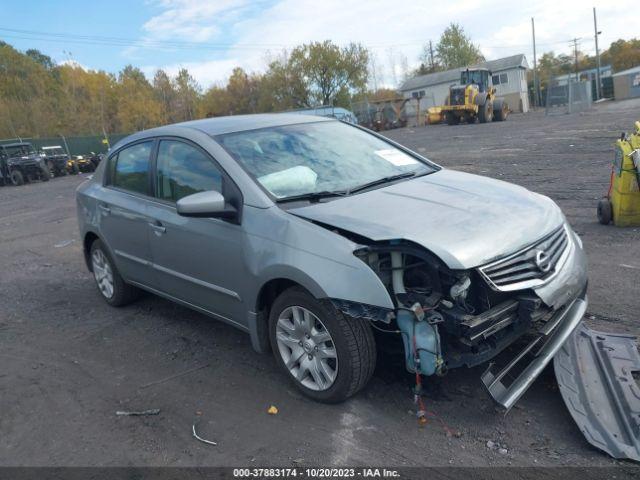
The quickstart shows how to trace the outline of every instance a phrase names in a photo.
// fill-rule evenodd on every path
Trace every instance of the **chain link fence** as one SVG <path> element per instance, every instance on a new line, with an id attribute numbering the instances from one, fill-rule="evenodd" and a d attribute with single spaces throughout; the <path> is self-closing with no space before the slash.
<path id="1" fill-rule="evenodd" d="M 591 81 L 578 81 L 569 79 L 567 83 L 561 84 L 557 82 L 548 86 L 547 90 L 545 115 L 568 114 L 585 111 L 591 108 L 592 104 Z"/>

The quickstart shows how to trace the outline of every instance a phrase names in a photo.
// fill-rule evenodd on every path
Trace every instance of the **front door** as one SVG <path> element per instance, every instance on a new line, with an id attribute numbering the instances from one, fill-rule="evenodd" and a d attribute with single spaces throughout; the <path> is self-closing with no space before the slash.
<path id="1" fill-rule="evenodd" d="M 193 144 L 173 139 L 160 140 L 156 159 L 155 188 L 156 203 L 149 206 L 148 214 L 151 219 L 149 226 L 149 237 L 154 266 L 161 290 L 172 296 L 237 324 L 246 325 L 239 293 L 244 276 L 242 226 L 221 219 L 184 217 L 177 214 L 175 204 L 179 199 L 191 194 L 215 189 L 225 195 L 227 179 L 218 166 L 203 150 Z"/>

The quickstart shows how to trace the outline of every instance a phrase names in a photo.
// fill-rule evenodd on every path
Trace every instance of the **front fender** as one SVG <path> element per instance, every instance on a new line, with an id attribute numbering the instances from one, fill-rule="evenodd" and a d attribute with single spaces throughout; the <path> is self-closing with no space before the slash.
<path id="1" fill-rule="evenodd" d="M 274 206 L 268 213 L 263 210 L 248 208 L 243 222 L 252 228 L 247 237 L 247 248 L 254 252 L 247 267 L 257 284 L 246 295 L 248 305 L 255 306 L 261 287 L 271 280 L 280 279 L 291 280 L 301 285 L 317 298 L 335 298 L 385 308 L 394 308 L 391 297 L 379 277 L 363 262 L 352 253 L 359 246 L 345 237 L 281 210 Z"/>

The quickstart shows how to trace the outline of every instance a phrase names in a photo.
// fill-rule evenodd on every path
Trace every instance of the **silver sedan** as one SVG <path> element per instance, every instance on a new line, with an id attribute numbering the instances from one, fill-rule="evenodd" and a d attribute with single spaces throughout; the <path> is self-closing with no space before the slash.
<path id="1" fill-rule="evenodd" d="M 237 327 L 250 335 L 253 348 L 262 353 L 271 350 L 283 371 L 306 395 L 319 401 L 339 402 L 363 389 L 375 369 L 378 337 L 391 338 L 403 351 L 407 371 L 421 375 L 444 375 L 448 369 L 485 363 L 514 343 L 523 343 L 523 350 L 500 373 L 487 369 L 482 379 L 493 398 L 507 409 L 514 404 L 579 324 L 586 308 L 586 264 L 581 242 L 551 199 L 511 184 L 445 169 L 398 144 L 365 129 L 330 119 L 301 115 L 275 114 L 205 119 L 135 133 L 115 145 L 92 178 L 77 190 L 78 219 L 88 268 L 93 272 L 101 296 L 112 306 L 122 306 L 136 299 L 141 289 L 152 292 Z M 510 385 L 503 381 L 528 353 L 532 353 Z"/>

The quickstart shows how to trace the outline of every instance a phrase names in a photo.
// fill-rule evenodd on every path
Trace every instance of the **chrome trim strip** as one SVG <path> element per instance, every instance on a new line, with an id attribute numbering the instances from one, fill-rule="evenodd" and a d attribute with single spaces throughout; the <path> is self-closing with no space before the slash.
<path id="1" fill-rule="evenodd" d="M 234 291 L 219 286 L 181 273 L 167 268 L 154 263 L 152 266 L 154 269 L 162 272 L 190 282 L 198 285 L 232 297 L 240 301 L 241 301 L 239 294 Z"/>
<path id="2" fill-rule="evenodd" d="M 141 283 L 133 281 L 127 281 L 131 284 L 148 291 L 159 296 L 175 302 L 204 314 L 215 318 L 249 333 L 248 327 L 229 318 L 180 299 L 162 291 L 153 288 Z"/>
<path id="3" fill-rule="evenodd" d="M 242 301 L 238 293 L 220 286 L 195 278 L 167 268 L 154 263 L 126 253 L 119 250 L 115 250 L 116 255 L 140 264 L 184 280 L 212 290 L 232 297 L 239 301 Z"/>
<path id="4" fill-rule="evenodd" d="M 477 270 L 483 278 L 494 291 L 501 291 L 505 292 L 530 288 L 541 286 L 548 283 L 554 279 L 566 262 L 570 254 L 575 247 L 575 242 L 566 224 L 561 228 L 564 228 L 567 239 L 567 246 L 558 260 L 551 275 L 544 279 L 534 279 L 526 280 L 503 286 L 497 286 L 483 270 L 495 266 L 501 263 L 523 254 L 532 249 L 546 238 L 552 235 L 555 231 L 532 244 L 508 256 L 477 268 Z"/>
<path id="5" fill-rule="evenodd" d="M 131 255 L 120 250 L 114 250 L 114 253 L 118 256 L 146 266 L 153 266 L 152 262 L 143 259 L 136 256 Z"/>

